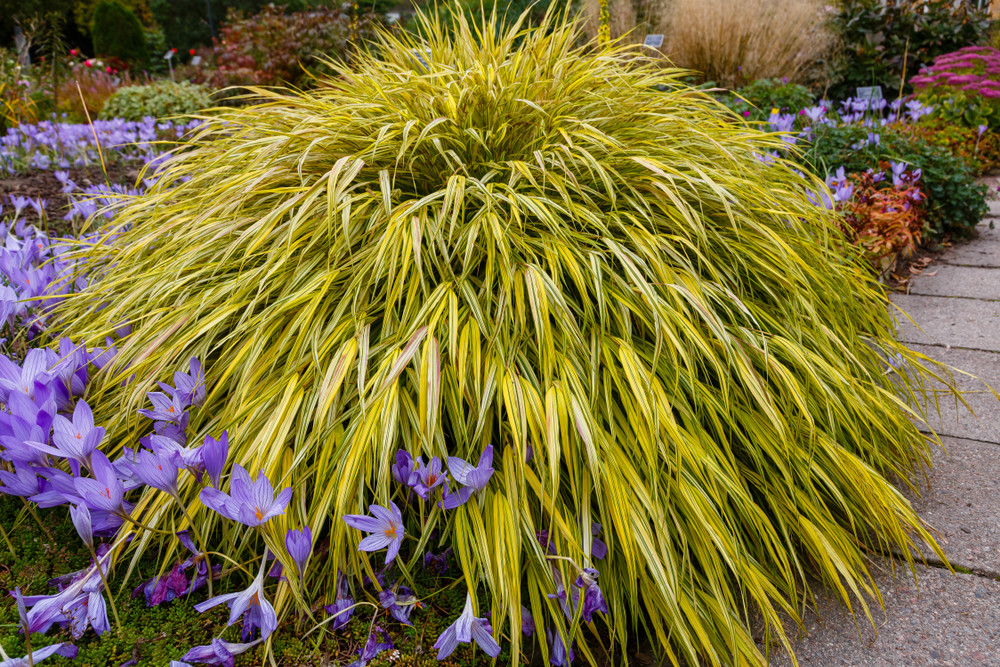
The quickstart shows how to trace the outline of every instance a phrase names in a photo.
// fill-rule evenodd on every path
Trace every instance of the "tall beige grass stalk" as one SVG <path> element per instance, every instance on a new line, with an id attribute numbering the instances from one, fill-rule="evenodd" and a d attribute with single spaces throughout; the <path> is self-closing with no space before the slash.
<path id="1" fill-rule="evenodd" d="M 730 87 L 761 78 L 787 77 L 792 80 L 800 78 L 810 65 L 823 58 L 833 45 L 833 37 L 827 26 L 829 8 L 826 0 L 663 0 L 663 11 L 660 16 L 660 23 L 666 35 L 664 51 L 675 65 L 699 71 L 709 80 Z"/>

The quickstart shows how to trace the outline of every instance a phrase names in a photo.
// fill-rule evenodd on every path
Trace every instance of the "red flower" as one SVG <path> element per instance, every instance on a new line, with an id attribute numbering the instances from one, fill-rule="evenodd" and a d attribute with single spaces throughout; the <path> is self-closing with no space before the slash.
<path id="1" fill-rule="evenodd" d="M 88 59 L 84 61 L 84 65 L 89 68 L 90 67 L 92 66 L 92 63 L 90 59 Z"/>
<path id="2" fill-rule="evenodd" d="M 189 55 L 194 56 L 196 52 L 193 48 L 189 50 Z"/>
<path id="3" fill-rule="evenodd" d="M 172 54 L 173 53 L 177 53 L 177 49 L 176 48 L 172 48 L 174 49 L 171 49 Z"/>
<path id="4" fill-rule="evenodd" d="M 71 49 L 69 52 L 69 54 L 74 56 L 78 53 L 76 49 Z"/>

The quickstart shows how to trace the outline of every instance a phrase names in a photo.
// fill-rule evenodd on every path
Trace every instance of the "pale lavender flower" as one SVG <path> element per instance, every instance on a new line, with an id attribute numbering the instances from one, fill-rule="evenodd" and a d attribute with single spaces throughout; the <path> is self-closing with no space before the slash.
<path id="1" fill-rule="evenodd" d="M 263 584 L 264 580 L 264 568 L 261 569 L 249 588 L 241 592 L 219 595 L 194 606 L 199 614 L 219 604 L 226 603 L 230 609 L 230 617 L 227 625 L 232 625 L 243 615 L 242 639 L 246 641 L 252 634 L 255 629 L 260 629 L 260 638 L 265 639 L 272 634 L 277 627 L 278 621 L 274 608 L 264 596 Z"/>
<path id="2" fill-rule="evenodd" d="M 363 515 L 345 515 L 344 520 L 348 526 L 371 534 L 360 541 L 358 549 L 362 551 L 377 551 L 383 548 L 388 548 L 384 564 L 389 564 L 397 555 L 405 533 L 400 510 L 394 503 L 390 501 L 390 509 L 372 504 L 369 509 L 374 517 Z"/>
<path id="3" fill-rule="evenodd" d="M 62 642 L 35 650 L 28 656 L 17 658 L 12 658 L 7 655 L 0 645 L 0 667 L 27 667 L 38 663 L 54 655 L 65 657 L 72 659 L 76 657 L 78 648 L 71 643 L 67 642 Z"/>
<path id="4" fill-rule="evenodd" d="M 182 661 L 190 661 L 210 665 L 219 665 L 225 667 L 235 667 L 235 656 L 240 655 L 262 641 L 262 638 L 248 643 L 230 643 L 214 637 L 212 643 L 208 645 L 198 646 L 191 649 L 182 657 Z"/>
<path id="5" fill-rule="evenodd" d="M 233 466 L 233 472 L 230 482 L 230 496 L 216 489 L 209 487 L 202 489 L 199 496 L 204 504 L 230 519 L 252 527 L 262 525 L 274 517 L 284 513 L 292 494 L 291 488 L 285 488 L 275 498 L 273 487 L 265 474 L 261 471 L 255 481 L 251 481 L 249 473 L 239 464 Z"/>
<path id="6" fill-rule="evenodd" d="M 453 652 L 459 643 L 468 643 L 475 641 L 486 654 L 495 659 L 500 652 L 500 648 L 492 635 L 492 629 L 488 620 L 474 615 L 473 606 L 471 595 L 467 593 L 467 597 L 464 609 L 460 617 L 439 636 L 432 648 L 438 649 L 437 660 L 442 660 Z"/>

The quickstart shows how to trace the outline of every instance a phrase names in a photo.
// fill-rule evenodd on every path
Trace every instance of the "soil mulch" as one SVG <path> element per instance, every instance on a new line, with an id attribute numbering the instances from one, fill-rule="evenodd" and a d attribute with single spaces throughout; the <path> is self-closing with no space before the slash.
<path id="1" fill-rule="evenodd" d="M 70 210 L 71 202 L 70 196 L 62 192 L 62 185 L 55 177 L 52 170 L 26 172 L 0 178 L 0 199 L 5 209 L 10 210 L 10 195 L 27 197 L 33 200 L 40 199 L 47 200 L 48 224 L 49 233 L 56 236 L 76 233 L 81 220 L 67 221 L 62 218 Z M 81 188 L 107 183 L 134 186 L 142 164 L 117 162 L 107 164 L 107 177 L 101 165 L 67 169 L 70 179 Z M 22 216 L 28 222 L 43 228 L 34 209 L 29 206 L 22 212 Z"/>

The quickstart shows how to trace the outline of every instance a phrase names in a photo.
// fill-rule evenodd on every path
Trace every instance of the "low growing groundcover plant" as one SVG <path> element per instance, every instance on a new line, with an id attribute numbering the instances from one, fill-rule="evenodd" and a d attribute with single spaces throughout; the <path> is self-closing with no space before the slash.
<path id="1" fill-rule="evenodd" d="M 838 231 L 832 212 L 811 203 L 807 191 L 826 187 L 782 159 L 761 160 L 784 141 L 735 122 L 724 107 L 626 46 L 578 47 L 579 25 L 556 17 L 537 29 L 478 27 L 424 15 L 422 40 L 383 33 L 378 56 L 366 55 L 307 93 L 255 91 L 270 101 L 207 119 L 189 149 L 163 165 L 150 189 L 115 216 L 106 241 L 70 255 L 91 279 L 48 312 L 46 340 L 66 332 L 102 361 L 84 396 L 103 435 L 100 456 L 58 470 L 106 483 L 114 505 L 104 509 L 137 536 L 95 556 L 114 576 L 159 547 L 163 575 L 182 557 L 216 543 L 242 568 L 241 595 L 206 601 L 211 574 L 195 593 L 200 609 L 225 602 L 244 635 L 227 633 L 187 657 L 215 664 L 237 643 L 269 642 L 275 625 L 304 617 L 330 633 L 351 603 L 378 605 L 400 624 L 423 613 L 414 585 L 419 565 L 451 549 L 461 612 L 454 624 L 422 642 L 444 659 L 461 642 L 519 662 L 534 641 L 554 664 L 595 660 L 598 643 L 618 660 L 638 630 L 671 659 L 701 664 L 766 664 L 747 626 L 753 613 L 783 642 L 779 612 L 795 617 L 814 577 L 842 595 L 877 592 L 864 556 L 898 550 L 912 565 L 913 539 L 933 540 L 900 492 L 886 480 L 927 462 L 927 444 L 906 407 L 937 368 L 896 341 L 885 297 Z M 130 476 L 103 463 L 103 456 L 147 477 L 128 497 L 110 492 Z M 284 584 L 264 584 L 264 545 L 283 566 Z M 388 644 L 373 619 L 361 664 Z M 188 471 L 160 480 L 154 456 L 164 456 Z M 304 530 L 327 551 L 302 563 Z M 94 566 L 79 585 L 100 591 Z M 153 384 L 181 369 L 172 387 Z M 117 353 L 101 357 L 110 336 Z"/>

